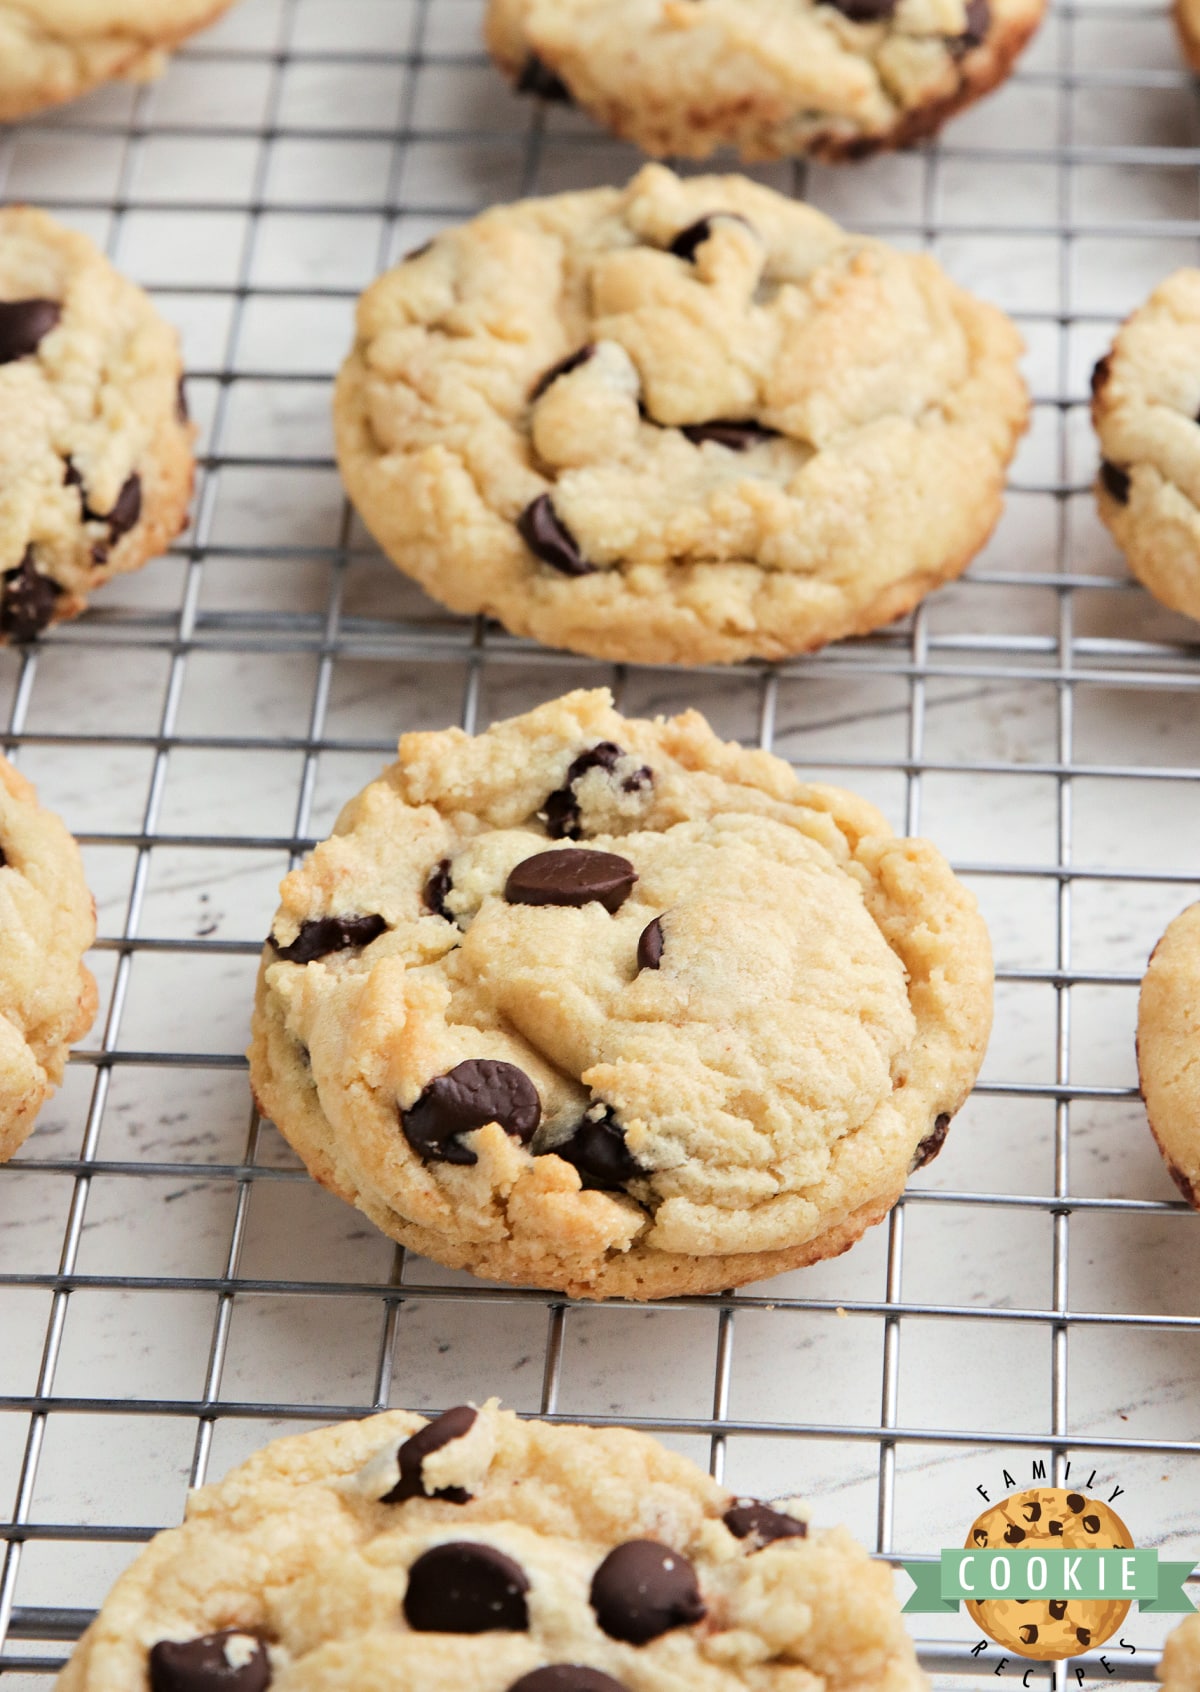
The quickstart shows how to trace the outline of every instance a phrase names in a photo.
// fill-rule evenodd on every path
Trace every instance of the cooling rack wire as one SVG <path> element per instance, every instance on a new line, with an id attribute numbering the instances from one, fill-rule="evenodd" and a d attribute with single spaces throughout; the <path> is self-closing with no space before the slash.
<path id="1" fill-rule="evenodd" d="M 1093 515 L 1086 375 L 1119 318 L 1200 242 L 1200 113 L 1161 7 L 1092 0 L 1057 5 L 1011 82 L 931 147 L 851 168 L 786 165 L 755 173 L 855 226 L 934 253 L 958 278 L 1009 309 L 1023 328 L 1036 407 L 999 533 L 967 577 L 887 632 L 772 668 L 628 671 L 538 649 L 435 608 L 381 559 L 342 501 L 329 447 L 328 392 L 360 287 L 390 259 L 496 199 L 626 179 L 639 160 L 570 111 L 517 101 L 484 62 L 475 0 L 245 0 L 148 89 L 114 89 L 0 135 L 0 193 L 38 202 L 93 235 L 183 329 L 204 450 L 192 527 L 167 560 L 105 590 L 90 616 L 0 660 L 4 745 L 81 837 L 100 914 L 101 1018 L 36 1134 L 0 1176 L 0 1674 L 13 1692 L 42 1692 L 114 1577 L 154 1529 L 178 1520 L 185 1492 L 279 1433 L 392 1404 L 427 1410 L 496 1391 L 517 1410 L 648 1428 L 749 1493 L 801 1492 L 887 1557 L 934 1554 L 1035 1462 L 1112 1492 L 1139 1542 L 1191 1557 L 1200 1541 L 1198 1227 L 1163 1175 L 1137 1100 L 1133 1035 L 1137 978 L 1164 923 L 1196 895 L 1200 778 L 1195 630 L 1135 589 Z M 594 1308 L 477 1282 L 405 1255 L 309 1182 L 271 1126 L 251 1115 L 242 1053 L 255 961 L 280 876 L 412 727 L 479 726 L 577 685 L 609 683 L 629 713 L 699 706 L 719 729 L 868 794 L 899 827 L 933 836 L 980 898 L 997 947 L 998 1024 L 981 1083 L 945 1147 L 890 1218 L 843 1259 L 725 1297 Z M 1058 1686 L 1149 1680 L 1167 1620 L 1131 1613 L 1118 1646 L 1059 1671 Z M 964 1619 L 913 1618 L 939 1687 L 999 1666 Z"/>

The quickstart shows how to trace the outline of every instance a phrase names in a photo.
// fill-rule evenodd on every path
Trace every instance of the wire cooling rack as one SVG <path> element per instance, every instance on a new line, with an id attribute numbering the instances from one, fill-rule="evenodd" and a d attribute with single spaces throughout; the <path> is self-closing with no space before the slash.
<path id="1" fill-rule="evenodd" d="M 927 149 L 851 168 L 784 166 L 756 173 L 856 226 L 931 249 L 957 277 L 1008 308 L 1024 327 L 1036 409 L 1000 531 L 967 577 L 888 632 L 773 668 L 626 671 L 539 649 L 440 611 L 382 561 L 342 502 L 330 450 L 329 389 L 360 287 L 392 257 L 497 198 L 626 179 L 638 158 L 569 111 L 517 101 L 484 61 L 474 0 L 245 0 L 149 89 L 113 89 L 0 135 L 0 193 L 39 202 L 95 236 L 184 330 L 204 450 L 192 529 L 168 559 L 104 590 L 89 617 L 0 662 L 5 745 L 82 838 L 100 913 L 101 1018 L 34 1136 L 0 1176 L 0 1666 L 15 1692 L 40 1690 L 139 1543 L 180 1516 L 185 1492 L 278 1433 L 393 1404 L 429 1410 L 495 1392 L 520 1411 L 641 1425 L 702 1460 L 741 1492 L 808 1494 L 820 1520 L 842 1520 L 884 1556 L 933 1555 L 1039 1463 L 1117 1501 L 1139 1542 L 1188 1558 L 1200 1547 L 1200 1225 L 1174 1195 L 1146 1133 L 1132 1054 L 1137 982 L 1154 939 L 1198 887 L 1200 653 L 1193 628 L 1132 585 L 1093 515 L 1086 375 L 1117 321 L 1200 240 L 1200 119 L 1161 9 L 1091 0 L 1057 6 L 1010 84 Z M 406 1256 L 308 1180 L 271 1126 L 251 1115 L 242 1055 L 255 961 L 282 872 L 413 727 L 481 726 L 575 685 L 608 681 L 629 713 L 700 706 L 717 727 L 872 796 L 898 827 L 930 833 L 981 898 L 999 965 L 996 1032 L 981 1083 L 947 1143 L 890 1219 L 840 1260 L 726 1297 L 595 1308 L 484 1284 Z M 1061 1671 L 1058 1686 L 1149 1679 L 1166 1621 L 1131 1613 L 1118 1641 Z M 938 1685 L 1027 1667 L 984 1651 L 965 1617 L 913 1619 Z"/>

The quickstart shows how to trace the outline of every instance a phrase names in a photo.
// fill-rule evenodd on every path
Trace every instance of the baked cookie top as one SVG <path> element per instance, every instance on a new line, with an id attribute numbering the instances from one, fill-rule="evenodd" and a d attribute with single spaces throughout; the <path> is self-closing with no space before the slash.
<path id="1" fill-rule="evenodd" d="M 957 288 L 931 259 L 847 234 L 818 212 L 741 177 L 680 179 L 662 166 L 647 166 L 630 184 L 502 206 L 441 237 L 379 280 L 360 302 L 357 341 L 338 381 L 335 409 L 339 460 L 351 497 L 388 556 L 454 610 L 495 614 L 511 631 L 606 658 L 683 663 L 783 656 L 890 621 L 970 561 L 998 518 L 1005 470 L 1028 412 L 1016 330 L 1003 314 Z"/>
<path id="2" fill-rule="evenodd" d="M 1103 458 L 1095 489 L 1101 517 L 1126 555 L 1131 570 L 1156 597 L 1172 608 L 1200 618 L 1200 293 L 1200 268 L 1175 272 L 1123 324 L 1109 353 L 1097 363 L 1092 380 L 1092 417 Z"/>
<path id="3" fill-rule="evenodd" d="M 802 784 L 781 759 L 720 742 L 695 711 L 670 720 L 625 720 L 602 691 L 573 693 L 472 738 L 457 730 L 404 736 L 397 763 L 344 809 L 334 834 L 286 879 L 262 965 L 251 1062 L 256 1095 L 320 1180 L 424 1254 L 494 1276 L 594 1296 L 715 1290 L 844 1248 L 898 1198 L 910 1169 L 935 1154 L 980 1065 L 991 1019 L 991 951 L 974 901 L 928 842 L 896 838 L 874 807 L 840 790 Z"/>
<path id="4" fill-rule="evenodd" d="M 1171 922 L 1152 952 L 1139 994 L 1137 1041 L 1139 1077 L 1150 1126 L 1173 1180 L 1189 1204 L 1200 1209 L 1200 1078 L 1193 1062 L 1200 1038 L 1200 904 L 1193 904 Z"/>
<path id="5" fill-rule="evenodd" d="M 736 1499 L 699 1469 L 643 1434 L 519 1420 L 490 1401 L 477 1411 L 462 1405 L 431 1422 L 399 1411 L 274 1442 L 219 1483 L 191 1494 L 185 1526 L 158 1535 L 119 1581 L 58 1681 L 66 1692 L 329 1692 L 360 1685 L 409 1692 L 668 1692 L 916 1692 L 927 1685 L 902 1624 L 889 1569 L 872 1561 L 844 1530 L 808 1527 L 801 1508 Z"/>
<path id="6" fill-rule="evenodd" d="M 1180 1623 L 1167 1638 L 1158 1672 L 1162 1685 L 1162 1692 L 1200 1692 L 1200 1616 L 1192 1615 Z"/>
<path id="7" fill-rule="evenodd" d="M 197 30 L 216 20 L 233 0 L 0 0 L 0 122 L 11 121 L 41 108 L 73 99 L 104 81 L 116 77 L 146 78 L 161 69 L 161 50 L 175 45 Z"/>
<path id="8" fill-rule="evenodd" d="M 116 272 L 91 241 L 36 210 L 15 206 L 0 211 L 0 639 L 29 640 L 51 622 L 79 613 L 93 588 L 161 553 L 184 525 L 193 477 L 192 430 L 183 404 L 178 339 L 142 290 Z"/>
<path id="9" fill-rule="evenodd" d="M 5 759 L 0 756 L 0 1163 L 12 1156 L 31 1131 L 42 1103 L 62 1078 L 68 1048 L 90 1029 L 97 1007 L 96 984 L 81 960 L 95 938 L 95 915 L 77 844 L 60 819 L 39 805 L 34 787 Z"/>
<path id="10" fill-rule="evenodd" d="M 492 55 L 523 91 L 575 101 L 600 121 L 650 153 L 705 157 L 721 144 L 732 144 L 747 159 L 810 153 L 829 159 L 853 158 L 915 141 L 1003 79 L 1042 17 L 1045 0 L 791 0 L 783 8 L 771 0 L 491 0 L 485 26 Z"/>

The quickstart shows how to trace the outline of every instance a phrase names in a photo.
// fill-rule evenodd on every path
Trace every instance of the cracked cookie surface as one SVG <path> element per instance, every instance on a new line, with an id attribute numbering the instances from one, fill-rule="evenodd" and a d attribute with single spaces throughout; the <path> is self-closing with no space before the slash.
<path id="1" fill-rule="evenodd" d="M 1191 905 L 1170 923 L 1152 953 L 1141 987 L 1138 1006 L 1137 1049 L 1140 1084 L 1151 1130 L 1173 1180 L 1191 1207 L 1200 1209 L 1200 1003 L 1200 904 Z"/>
<path id="2" fill-rule="evenodd" d="M 114 77 L 144 80 L 162 70 L 162 52 L 175 46 L 195 32 L 216 21 L 233 0 L 0 0 L 0 122 L 10 122 L 40 109 L 73 99 Z"/>
<path id="3" fill-rule="evenodd" d="M 642 1433 L 519 1420 L 490 1401 L 477 1411 L 462 1405 L 431 1421 L 398 1411 L 275 1441 L 218 1483 L 191 1494 L 185 1526 L 159 1534 L 119 1580 L 57 1682 L 63 1692 L 338 1692 L 349 1685 L 387 1692 L 778 1692 L 919 1692 L 928 1686 L 901 1620 L 889 1569 L 869 1558 L 844 1529 L 810 1527 L 792 1499 L 773 1508 L 735 1497 L 698 1468 Z"/>
<path id="4" fill-rule="evenodd" d="M 334 834 L 286 879 L 260 972 L 250 1067 L 256 1096 L 320 1181 L 414 1251 L 481 1275 L 589 1296 L 653 1297 L 726 1288 L 841 1252 L 893 1205 L 910 1170 L 935 1155 L 981 1064 L 991 1020 L 991 950 L 974 901 L 928 842 L 896 838 L 875 808 L 845 791 L 802 784 L 780 759 L 719 742 L 697 712 L 659 721 L 624 720 L 600 691 L 574 693 L 471 738 L 457 730 L 404 736 L 397 763 L 344 809 Z"/>
<path id="5" fill-rule="evenodd" d="M 13 207 L 0 211 L 0 641 L 28 641 L 49 624 L 80 613 L 94 588 L 162 553 L 185 523 L 193 476 L 192 427 L 185 417 L 178 339 L 142 290 L 115 271 L 91 241 L 32 208 Z"/>
<path id="6" fill-rule="evenodd" d="M 339 377 L 334 407 L 339 461 L 351 498 L 388 557 L 452 610 L 493 614 L 512 632 L 604 658 L 677 663 L 783 656 L 886 624 L 968 565 L 999 518 L 1006 468 L 1028 414 L 1017 331 L 1003 314 L 956 287 L 931 259 L 847 234 L 818 212 L 740 177 L 682 179 L 649 165 L 624 189 L 599 189 L 497 208 L 438 239 L 372 285 L 359 305 L 357 342 Z"/>
<path id="7" fill-rule="evenodd" d="M 10 1158 L 31 1132 L 39 1109 L 61 1080 L 69 1047 L 90 1029 L 97 1007 L 97 986 L 82 961 L 95 936 L 95 915 L 77 844 L 59 818 L 42 807 L 32 786 L 5 758 L 0 760 L 0 1163 Z"/>
<path id="8" fill-rule="evenodd" d="M 832 160 L 862 157 L 885 148 L 903 146 L 936 131 L 948 118 L 1002 81 L 1043 16 L 1045 0 L 786 0 L 586 0 L 490 0 L 485 29 L 491 55 L 521 91 L 577 103 L 593 117 L 651 154 L 704 158 L 726 143 L 751 160 L 809 153 Z"/>

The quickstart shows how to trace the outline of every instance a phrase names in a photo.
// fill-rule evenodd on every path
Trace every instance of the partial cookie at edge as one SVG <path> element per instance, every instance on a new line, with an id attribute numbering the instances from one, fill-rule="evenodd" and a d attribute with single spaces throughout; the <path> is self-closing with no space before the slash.
<path id="1" fill-rule="evenodd" d="M 1138 998 L 1137 1051 L 1140 1084 L 1151 1130 L 1174 1182 L 1191 1207 L 1200 1210 L 1200 904 L 1194 904 L 1172 920 L 1151 955 Z"/>

